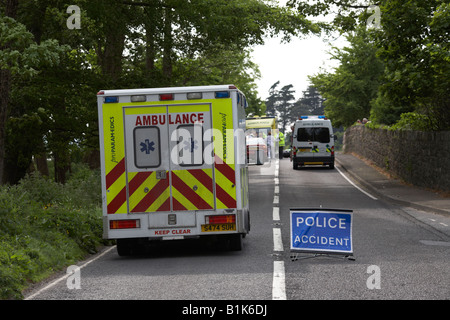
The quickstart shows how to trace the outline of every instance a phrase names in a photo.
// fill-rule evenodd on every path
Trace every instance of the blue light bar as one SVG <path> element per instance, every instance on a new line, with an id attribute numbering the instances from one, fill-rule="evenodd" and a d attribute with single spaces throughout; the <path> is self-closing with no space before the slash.
<path id="1" fill-rule="evenodd" d="M 119 97 L 117 96 L 108 96 L 104 98 L 104 103 L 118 103 L 119 101 Z"/>
<path id="2" fill-rule="evenodd" d="M 300 119 L 308 119 L 308 116 L 301 116 Z"/>
<path id="3" fill-rule="evenodd" d="M 215 98 L 229 98 L 230 96 L 230 92 L 228 91 L 218 91 L 216 92 L 215 93 Z"/>
<path id="4" fill-rule="evenodd" d="M 322 115 L 318 116 L 319 119 L 326 119 L 326 116 Z"/>

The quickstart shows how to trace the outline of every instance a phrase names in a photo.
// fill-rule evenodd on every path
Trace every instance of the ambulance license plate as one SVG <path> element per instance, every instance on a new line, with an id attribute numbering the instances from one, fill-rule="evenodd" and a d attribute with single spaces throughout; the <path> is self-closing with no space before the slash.
<path id="1" fill-rule="evenodd" d="M 299 148 L 299 152 L 311 152 L 312 148 Z"/>
<path id="2" fill-rule="evenodd" d="M 201 225 L 202 231 L 203 232 L 207 232 L 226 231 L 235 231 L 236 229 L 236 224 L 234 223 L 230 223 L 228 224 L 215 224 Z"/>

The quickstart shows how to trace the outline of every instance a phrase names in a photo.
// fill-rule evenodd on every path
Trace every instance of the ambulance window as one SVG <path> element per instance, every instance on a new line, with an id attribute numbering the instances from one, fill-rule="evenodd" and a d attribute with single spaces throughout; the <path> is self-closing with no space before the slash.
<path id="1" fill-rule="evenodd" d="M 203 155 L 203 125 L 187 124 L 189 125 L 181 125 L 177 127 L 177 131 L 178 155 L 178 162 L 180 166 L 199 166 L 204 164 Z"/>
<path id="2" fill-rule="evenodd" d="M 320 127 L 322 128 L 315 128 L 315 141 L 322 143 L 328 143 L 330 142 L 330 138 L 329 129 L 325 127 Z"/>
<path id="3" fill-rule="evenodd" d="M 305 142 L 306 141 L 313 141 L 323 143 L 328 143 L 330 142 L 330 138 L 329 129 L 324 127 L 317 127 L 315 128 L 309 127 L 305 128 L 299 128 L 297 132 L 297 141 Z"/>
<path id="4" fill-rule="evenodd" d="M 297 141 L 302 141 L 300 142 L 309 141 L 313 141 L 314 138 L 313 133 L 313 128 L 299 128 L 297 134 Z"/>
<path id="5" fill-rule="evenodd" d="M 134 140 L 134 156 L 135 166 L 138 168 L 150 168 L 159 167 L 161 164 L 160 141 L 160 135 L 159 128 L 155 126 L 149 126 L 143 127 L 136 127 L 133 132 Z"/>

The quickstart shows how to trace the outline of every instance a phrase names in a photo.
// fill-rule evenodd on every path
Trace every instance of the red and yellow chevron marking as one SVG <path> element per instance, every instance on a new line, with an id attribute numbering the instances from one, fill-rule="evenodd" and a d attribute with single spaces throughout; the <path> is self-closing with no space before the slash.
<path id="1" fill-rule="evenodd" d="M 217 209 L 236 208 L 237 205 L 236 200 L 235 173 L 234 164 L 230 165 L 226 163 L 219 157 L 215 154 L 215 169 L 216 191 L 216 200 L 217 198 L 216 207 Z"/>
<path id="2" fill-rule="evenodd" d="M 147 212 L 166 211 L 170 211 L 170 196 L 169 179 L 156 179 L 156 173 L 150 171 L 146 172 L 128 173 L 129 181 L 128 187 L 129 189 L 129 204 L 130 212 Z"/>
<path id="3" fill-rule="evenodd" d="M 217 156 L 215 156 L 215 183 L 214 185 L 212 169 L 175 170 L 171 172 L 172 189 L 170 188 L 168 171 L 166 179 L 156 179 L 156 174 L 151 171 L 128 173 L 128 192 L 129 210 L 134 213 L 141 212 L 196 210 L 213 210 L 215 205 L 217 209 L 236 208 L 235 170 L 233 165 L 226 164 Z M 106 176 L 107 200 L 107 214 L 127 213 L 127 191 L 125 179 L 125 161 L 123 158 Z M 215 186 L 216 201 L 214 201 L 214 188 Z M 170 195 L 172 191 L 172 209 Z"/>
<path id="4" fill-rule="evenodd" d="M 114 166 L 107 174 L 105 180 L 106 180 L 107 198 L 107 214 L 122 213 L 127 213 L 126 200 L 126 192 L 125 169 L 125 160 L 124 158 Z"/>
<path id="5" fill-rule="evenodd" d="M 214 208 L 214 196 L 212 174 L 212 169 L 193 169 L 189 170 L 176 170 L 172 171 L 171 180 L 172 178 L 172 187 L 173 209 L 175 211 L 188 210 L 206 210 Z"/>

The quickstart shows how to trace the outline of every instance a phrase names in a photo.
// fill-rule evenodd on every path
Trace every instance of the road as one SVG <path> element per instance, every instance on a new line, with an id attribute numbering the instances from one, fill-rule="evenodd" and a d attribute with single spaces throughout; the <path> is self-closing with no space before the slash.
<path id="1" fill-rule="evenodd" d="M 69 289 L 67 277 L 58 277 L 27 294 L 26 298 L 43 300 L 64 299 L 208 300 L 246 300 L 357 299 L 450 299 L 450 242 L 441 236 L 446 232 L 449 236 L 448 217 L 441 217 L 448 223 L 445 229 L 438 232 L 429 224 L 413 217 L 428 215 L 411 208 L 405 208 L 385 202 L 355 187 L 343 175 L 338 165 L 336 169 L 313 167 L 293 171 L 289 158 L 250 168 L 251 232 L 244 240 L 243 250 L 238 252 L 218 250 L 213 246 L 197 241 L 174 242 L 168 241 L 162 243 L 149 255 L 129 257 L 118 257 L 114 247 L 89 260 L 79 263 L 80 289 Z M 289 207 L 321 207 L 353 209 L 353 244 L 355 261 L 322 256 L 292 261 L 289 246 Z"/>

